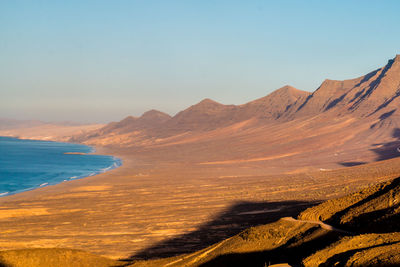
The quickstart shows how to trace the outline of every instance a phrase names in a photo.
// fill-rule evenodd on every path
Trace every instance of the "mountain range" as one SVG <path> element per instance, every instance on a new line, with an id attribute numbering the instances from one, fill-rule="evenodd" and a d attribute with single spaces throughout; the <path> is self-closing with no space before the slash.
<path id="1" fill-rule="evenodd" d="M 133 148 L 143 153 L 173 146 L 183 151 L 190 151 L 183 155 L 187 160 L 203 164 L 216 164 L 235 161 L 248 162 L 264 161 L 284 158 L 296 162 L 309 158 L 318 157 L 318 161 L 313 161 L 315 166 L 331 168 L 346 164 L 350 165 L 389 158 L 396 155 L 400 130 L 400 113 L 398 109 L 400 105 L 400 54 L 393 58 L 385 66 L 358 78 L 343 81 L 326 80 L 313 92 L 302 91 L 287 85 L 261 98 L 242 105 L 225 105 L 207 98 L 172 116 L 156 110 L 148 111 L 140 117 L 128 117 L 119 122 L 113 122 L 99 129 L 73 136 L 70 141 L 95 145 Z M 228 154 L 224 153 L 226 146 L 230 147 Z"/>
<path id="2" fill-rule="evenodd" d="M 112 123 L 100 130 L 106 134 L 112 131 L 124 133 L 129 131 L 145 129 L 173 129 L 177 132 L 184 131 L 191 131 L 208 130 L 229 125 L 254 118 L 259 120 L 270 121 L 284 121 L 313 116 L 317 116 L 323 113 L 351 114 L 360 118 L 371 117 L 385 119 L 390 116 L 398 116 L 398 108 L 400 101 L 400 54 L 393 59 L 389 61 L 387 65 L 358 78 L 342 81 L 330 80 L 326 79 L 314 93 L 303 91 L 287 85 L 264 97 L 242 105 L 224 105 L 210 99 L 206 99 L 178 113 L 172 117 L 159 111 L 153 110 L 147 112 L 138 118 L 130 116 L 117 123 Z"/>

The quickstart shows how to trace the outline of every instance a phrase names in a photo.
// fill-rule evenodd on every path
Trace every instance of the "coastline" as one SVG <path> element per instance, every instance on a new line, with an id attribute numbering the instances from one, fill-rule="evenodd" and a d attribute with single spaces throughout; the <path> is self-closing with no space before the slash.
<path id="1" fill-rule="evenodd" d="M 23 141 L 42 142 L 47 142 L 61 144 L 79 145 L 88 148 L 89 152 L 65 152 L 61 154 L 68 155 L 95 155 L 107 157 L 111 158 L 111 165 L 103 168 L 98 169 L 88 174 L 65 177 L 62 178 L 57 181 L 49 182 L 51 181 L 43 181 L 36 186 L 29 187 L 14 191 L 10 192 L 0 192 L 0 199 L 6 197 L 15 195 L 30 191 L 34 191 L 38 189 L 50 186 L 54 186 L 60 184 L 73 181 L 95 176 L 109 171 L 119 167 L 123 165 L 123 160 L 113 155 L 102 154 L 97 152 L 98 148 L 88 145 L 69 142 L 60 141 L 52 140 L 44 140 L 25 138 L 21 138 L 13 136 L 0 136 L 0 137 L 9 138 L 15 139 Z"/>
<path id="2" fill-rule="evenodd" d="M 221 214 L 225 214 L 236 207 L 241 207 L 239 212 L 223 216 L 227 221 L 211 232 L 216 241 L 230 234 L 224 230 L 238 231 L 247 226 L 247 220 L 239 223 L 230 219 L 238 218 L 247 219 L 249 215 L 240 215 L 236 213 L 253 212 L 255 216 L 265 217 L 259 210 L 269 210 L 268 218 L 278 218 L 283 213 L 291 210 L 271 212 L 290 204 L 284 202 L 300 199 L 310 203 L 316 200 L 321 200 L 321 195 L 331 198 L 356 190 L 361 186 L 379 182 L 372 170 L 382 168 L 382 175 L 386 173 L 385 179 L 389 179 L 400 172 L 400 159 L 394 159 L 387 163 L 383 162 L 338 170 L 319 172 L 305 175 L 299 174 L 267 176 L 242 175 L 232 178 L 229 174 L 240 170 L 237 166 L 231 165 L 217 172 L 213 166 L 199 166 L 195 164 L 166 162 L 155 158 L 155 154 L 136 150 L 95 146 L 96 152 L 117 157 L 125 161 L 122 166 L 97 175 L 41 188 L 0 198 L 0 250 L 26 248 L 49 247 L 59 247 L 83 250 L 116 259 L 137 255 L 162 242 L 193 232 L 188 240 L 179 240 L 167 246 L 173 251 L 185 252 L 186 247 L 179 247 L 186 242 L 193 245 L 192 249 L 202 247 L 202 243 L 192 244 L 193 240 L 199 240 L 196 229 L 213 222 Z M 350 189 L 343 191 L 343 177 L 353 177 L 345 183 Z M 297 190 L 299 184 L 303 185 L 307 190 Z"/>

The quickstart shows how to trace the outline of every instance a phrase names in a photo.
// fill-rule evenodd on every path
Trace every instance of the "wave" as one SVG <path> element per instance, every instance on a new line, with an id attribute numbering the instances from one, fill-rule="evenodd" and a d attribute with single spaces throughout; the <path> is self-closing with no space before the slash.
<path id="1" fill-rule="evenodd" d="M 111 166 L 101 169 L 101 172 L 99 173 L 103 173 L 105 172 L 116 168 L 122 165 L 122 161 L 119 158 L 113 157 L 114 162 L 113 163 Z"/>
<path id="2" fill-rule="evenodd" d="M 2 192 L 4 193 L 0 193 L 0 196 L 4 196 L 9 194 L 9 192 Z"/>
<path id="3" fill-rule="evenodd" d="M 116 168 L 122 165 L 122 160 L 113 156 L 111 157 L 113 161 L 112 165 L 109 166 L 105 168 L 103 168 L 97 171 L 91 172 L 87 174 L 84 174 L 80 176 L 75 176 L 69 177 L 69 180 L 75 180 L 82 179 L 82 178 L 94 176 L 98 174 L 104 173 L 108 171 Z M 67 180 L 62 180 L 65 181 L 69 181 Z"/>
<path id="4" fill-rule="evenodd" d="M 89 176 L 93 176 L 99 174 L 104 173 L 108 171 L 116 168 L 122 165 L 122 160 L 113 156 L 112 155 L 113 163 L 113 164 L 108 167 L 101 169 L 99 171 L 91 173 Z"/>

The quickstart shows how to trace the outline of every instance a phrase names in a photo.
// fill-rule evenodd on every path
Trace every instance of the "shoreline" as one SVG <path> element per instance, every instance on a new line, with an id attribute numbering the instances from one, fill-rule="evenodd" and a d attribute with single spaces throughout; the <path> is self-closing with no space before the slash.
<path id="1" fill-rule="evenodd" d="M 87 147 L 90 150 L 87 152 L 65 152 L 61 154 L 68 155 L 96 155 L 110 157 L 112 161 L 111 165 L 107 167 L 99 169 L 88 174 L 82 175 L 72 176 L 68 178 L 63 178 L 63 181 L 52 182 L 42 181 L 39 185 L 22 189 L 16 191 L 10 192 L 0 192 L 0 199 L 10 196 L 14 196 L 25 192 L 29 192 L 37 190 L 44 187 L 53 186 L 61 184 L 72 181 L 79 180 L 86 178 L 95 176 L 112 170 L 121 167 L 123 164 L 123 160 L 120 158 L 113 155 L 102 154 L 98 153 L 98 147 L 82 144 L 69 142 L 65 142 L 49 140 L 45 140 L 31 139 L 21 138 L 13 136 L 0 136 L 0 137 L 9 138 L 25 141 L 44 142 L 48 142 L 65 144 L 78 145 Z"/>
<path id="2" fill-rule="evenodd" d="M 258 211 L 272 210 L 292 206 L 293 201 L 301 200 L 305 204 L 311 204 L 322 197 L 331 198 L 348 193 L 368 184 L 380 182 L 372 171 L 383 164 L 380 180 L 389 179 L 400 172 L 400 158 L 378 163 L 325 172 L 316 172 L 310 176 L 301 174 L 266 176 L 239 176 L 235 178 L 220 178 L 220 173 L 211 168 L 200 167 L 194 164 L 171 165 L 160 161 L 149 161 L 149 155 L 145 156 L 141 153 L 106 147 L 97 147 L 97 153 L 106 153 L 123 159 L 124 163 L 121 167 L 98 175 L 42 188 L 10 196 L 0 198 L 0 250 L 46 247 L 59 247 L 83 250 L 114 259 L 126 259 L 133 255 L 138 257 L 144 253 L 161 253 L 158 249 L 167 244 L 170 250 L 162 253 L 188 252 L 187 250 L 201 247 L 205 244 L 198 229 L 205 225 L 213 225 L 212 235 L 207 231 L 206 235 L 214 241 L 225 238 L 227 234 L 236 232 L 248 226 L 247 217 L 253 216 L 262 220 L 266 216 Z M 277 218 L 284 212 L 291 216 L 291 209 L 287 209 L 268 213 L 268 218 Z M 343 176 L 346 172 L 346 177 L 353 177 L 345 185 L 350 187 L 343 192 Z M 297 190 L 299 184 L 309 190 Z M 256 214 L 251 215 L 241 214 L 249 211 Z M 219 222 L 218 218 L 230 219 Z M 315 175 L 322 175 L 319 180 Z"/>
<path id="3" fill-rule="evenodd" d="M 214 241 L 225 238 L 227 234 L 239 231 L 248 225 L 248 216 L 259 216 L 262 221 L 265 215 L 259 211 L 275 211 L 268 213 L 268 218 L 278 218 L 284 212 L 293 217 L 291 209 L 277 210 L 279 208 L 292 206 L 293 201 L 301 201 L 306 204 L 343 195 L 367 185 L 396 177 L 400 171 L 400 158 L 357 166 L 326 171 L 286 174 L 266 174 L 267 170 L 244 169 L 236 164 L 227 165 L 222 168 L 211 165 L 198 165 L 194 162 L 183 162 L 180 158 L 171 160 L 160 156 L 160 151 L 147 151 L 117 147 L 94 146 L 96 155 L 102 153 L 120 158 L 124 163 L 121 167 L 93 176 L 41 188 L 0 198 L 0 250 L 46 247 L 59 247 L 82 250 L 115 259 L 152 254 L 184 253 L 188 250 L 202 247 L 205 243 L 202 237 L 204 226 L 211 225 L 213 231 L 206 231 L 206 236 Z M 167 243 L 169 251 L 161 250 Z"/>

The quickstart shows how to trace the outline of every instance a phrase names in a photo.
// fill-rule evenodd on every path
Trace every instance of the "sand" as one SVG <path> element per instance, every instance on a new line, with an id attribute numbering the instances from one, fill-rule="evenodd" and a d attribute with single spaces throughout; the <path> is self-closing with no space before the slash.
<path id="1" fill-rule="evenodd" d="M 183 162 L 173 163 L 161 160 L 149 160 L 149 154 L 141 157 L 134 153 L 127 153 L 120 149 L 114 149 L 97 147 L 97 153 L 117 156 L 125 162 L 121 167 L 95 176 L 66 182 L 10 196 L 0 198 L 0 249 L 58 247 L 80 249 L 113 258 L 123 258 L 161 253 L 168 255 L 175 253 L 193 251 L 215 241 L 218 241 L 249 226 L 275 220 L 283 215 L 290 216 L 319 200 L 340 196 L 376 182 L 377 171 L 382 180 L 395 177 L 400 171 L 400 160 L 394 159 L 390 161 L 330 171 L 314 171 L 306 173 L 271 175 L 259 175 L 266 172 L 261 163 L 257 168 L 245 168 L 237 164 L 223 164 L 223 166 L 205 165 Z M 205 245 L 200 229 L 207 224 L 211 227 Z M 272 210 L 267 213 L 256 213 L 260 210 Z M 161 250 L 165 241 L 172 242 Z M 301 201 L 295 205 L 286 201 Z"/>

